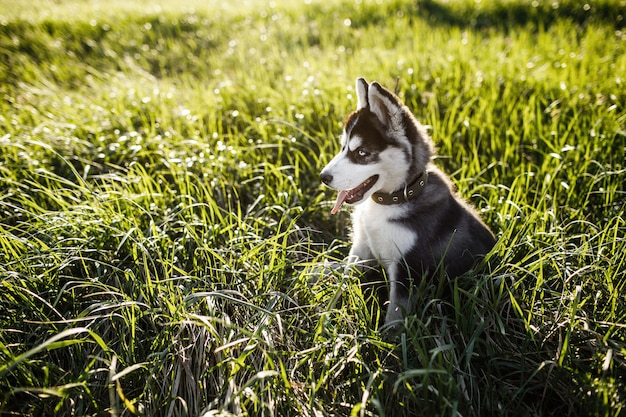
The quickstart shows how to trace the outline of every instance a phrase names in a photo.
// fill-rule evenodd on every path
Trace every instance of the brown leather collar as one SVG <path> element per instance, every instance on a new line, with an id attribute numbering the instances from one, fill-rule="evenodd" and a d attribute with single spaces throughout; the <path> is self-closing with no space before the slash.
<path id="1" fill-rule="evenodd" d="M 372 199 L 378 204 L 387 205 L 401 204 L 417 197 L 420 195 L 427 182 L 429 172 L 425 171 L 411 184 L 406 186 L 401 190 L 390 193 L 385 193 L 377 192 L 372 195 Z"/>

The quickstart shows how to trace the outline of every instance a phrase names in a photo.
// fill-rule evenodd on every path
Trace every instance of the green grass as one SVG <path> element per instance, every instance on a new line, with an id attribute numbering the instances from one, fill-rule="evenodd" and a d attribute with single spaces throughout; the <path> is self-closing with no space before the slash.
<path id="1" fill-rule="evenodd" d="M 122 2 L 43 1 L 38 4 L 0 0 L 0 415 L 291 416 L 618 416 L 626 411 L 626 202 L 626 42 L 624 1 L 544 2 L 492 0 L 357 2 L 339 0 L 223 6 L 220 2 Z M 355 106 L 354 80 L 359 75 L 396 89 L 422 122 L 429 125 L 441 156 L 437 160 L 500 238 L 484 265 L 460 278 L 420 283 L 417 312 L 406 319 L 404 333 L 394 339 L 378 333 L 379 307 L 357 278 L 319 270 L 324 260 L 342 260 L 349 248 L 349 213 L 330 216 L 334 194 L 321 186 L 317 174 L 337 149 L 342 120 Z"/>

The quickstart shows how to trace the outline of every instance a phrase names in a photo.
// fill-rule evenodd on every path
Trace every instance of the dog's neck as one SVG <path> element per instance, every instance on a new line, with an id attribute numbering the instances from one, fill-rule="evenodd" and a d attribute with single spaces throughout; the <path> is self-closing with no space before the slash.
<path id="1" fill-rule="evenodd" d="M 377 192 L 372 195 L 372 199 L 377 203 L 383 205 L 392 205 L 404 203 L 416 198 L 420 195 L 428 180 L 428 171 L 425 171 L 418 176 L 414 181 L 407 185 L 403 189 L 390 193 Z"/>

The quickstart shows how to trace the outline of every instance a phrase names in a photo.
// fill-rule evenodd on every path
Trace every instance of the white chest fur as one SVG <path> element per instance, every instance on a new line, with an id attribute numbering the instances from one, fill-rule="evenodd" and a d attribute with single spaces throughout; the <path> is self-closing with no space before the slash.
<path id="1" fill-rule="evenodd" d="M 401 260 L 404 255 L 413 247 L 418 238 L 417 233 L 398 222 L 390 221 L 391 218 L 401 218 L 405 210 L 402 206 L 384 206 L 371 201 L 367 201 L 357 206 L 353 214 L 354 244 L 358 246 L 366 246 L 374 257 L 385 267 L 389 266 Z"/>

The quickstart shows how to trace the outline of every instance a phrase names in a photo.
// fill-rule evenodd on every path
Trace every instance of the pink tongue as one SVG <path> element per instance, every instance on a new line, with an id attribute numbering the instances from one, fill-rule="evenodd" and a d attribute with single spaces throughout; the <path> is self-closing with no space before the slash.
<path id="1" fill-rule="evenodd" d="M 339 191 L 335 205 L 331 211 L 331 214 L 336 214 L 339 210 L 341 206 L 344 202 L 348 194 L 348 191 L 344 190 L 340 191 Z"/>

